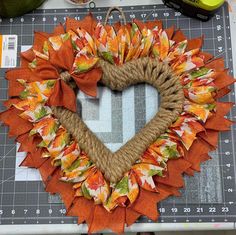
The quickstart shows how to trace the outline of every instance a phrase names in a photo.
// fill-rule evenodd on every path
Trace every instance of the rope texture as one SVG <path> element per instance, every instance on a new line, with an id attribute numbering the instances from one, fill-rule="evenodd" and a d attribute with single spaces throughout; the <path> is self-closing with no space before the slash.
<path id="1" fill-rule="evenodd" d="M 60 74 L 60 78 L 67 83 L 70 81 L 71 77 L 70 73 L 67 71 L 62 72 Z"/>
<path id="2" fill-rule="evenodd" d="M 71 89 L 75 89 L 76 88 L 76 84 L 74 80 L 71 79 L 71 75 L 68 71 L 64 71 L 60 73 L 60 79 L 62 79 L 65 83 L 71 87 Z"/>
<path id="3" fill-rule="evenodd" d="M 117 151 L 113 153 L 93 134 L 77 114 L 60 107 L 52 107 L 53 112 L 63 126 L 69 131 L 79 144 L 80 148 L 86 152 L 92 161 L 100 171 L 104 173 L 105 178 L 110 182 L 115 183 L 121 179 L 125 172 L 129 171 L 134 163 L 140 158 L 145 151 L 159 136 L 165 132 L 168 128 L 177 118 L 182 111 L 184 99 L 183 90 L 178 77 L 174 75 L 170 67 L 166 64 L 150 58 L 149 56 L 128 62 L 121 66 L 116 66 L 100 59 L 99 65 L 103 71 L 102 83 L 113 90 L 121 91 L 130 86 L 140 83 L 148 83 L 157 89 L 160 95 L 161 99 L 160 107 L 157 113 L 149 123 L 148 123 L 131 139 Z"/>
<path id="4" fill-rule="evenodd" d="M 122 9 L 116 6 L 109 8 L 108 12 L 107 12 L 105 20 L 104 25 L 107 25 L 109 18 L 110 15 L 112 11 L 116 10 L 120 12 L 118 13 L 120 13 L 122 18 L 123 18 L 124 24 L 125 26 L 127 24 L 125 15 Z"/>

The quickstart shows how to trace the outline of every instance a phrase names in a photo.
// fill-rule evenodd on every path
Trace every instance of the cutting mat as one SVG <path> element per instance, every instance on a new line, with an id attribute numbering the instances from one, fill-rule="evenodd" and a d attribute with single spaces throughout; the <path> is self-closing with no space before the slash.
<path id="1" fill-rule="evenodd" d="M 196 173 L 194 178 L 185 177 L 186 188 L 182 190 L 182 196 L 178 198 L 172 197 L 160 203 L 159 210 L 161 214 L 159 222 L 223 222 L 236 221 L 236 192 L 235 149 L 236 131 L 235 127 L 229 132 L 222 134 L 220 138 L 218 151 L 212 153 L 213 160 L 203 164 L 201 173 Z M 46 193 L 37 171 L 31 169 L 19 168 L 18 164 L 24 157 L 22 153 L 16 153 L 16 145 L 13 139 L 7 138 L 7 127 L 0 127 L 0 224 L 44 224 L 77 223 L 76 218 L 65 216 L 66 211 L 58 196 L 52 196 Z M 104 142 L 110 149 L 115 150 L 125 142 L 145 124 L 154 114 L 158 108 L 158 94 L 153 89 L 146 85 L 139 85 L 122 92 L 112 92 L 103 87 L 99 87 L 99 95 L 95 100 L 78 93 L 78 103 L 82 108 L 82 116 L 87 124 Z M 233 73 L 229 19 L 228 10 L 226 4 L 213 19 L 205 23 L 182 16 L 179 12 L 169 9 L 162 5 L 151 5 L 149 6 L 135 6 L 123 7 L 127 20 L 130 21 L 135 18 L 144 21 L 158 19 L 163 20 L 164 27 L 169 27 L 174 24 L 177 28 L 181 28 L 186 35 L 191 38 L 197 37 L 203 34 L 205 39 L 204 50 L 213 54 L 217 57 L 224 57 L 230 73 Z M 18 34 L 18 53 L 27 48 L 33 43 L 33 31 L 52 31 L 53 27 L 60 22 L 64 22 L 67 16 L 82 19 L 87 13 L 88 9 L 59 9 L 55 10 L 38 10 L 22 17 L 11 19 L 0 19 L 0 34 Z M 4 79 L 5 69 L 0 69 L 0 101 L 7 100 L 7 83 Z M 96 8 L 91 10 L 98 20 L 103 21 L 108 8 Z M 236 122 L 236 108 L 234 107 L 228 117 Z M 235 102 L 235 96 L 233 92 L 223 99 Z M 119 14 L 114 14 L 110 19 L 110 23 L 116 22 L 119 18 Z M 147 218 L 143 217 L 136 222 L 152 223 Z M 0 110 L 4 109 L 1 103 Z"/>

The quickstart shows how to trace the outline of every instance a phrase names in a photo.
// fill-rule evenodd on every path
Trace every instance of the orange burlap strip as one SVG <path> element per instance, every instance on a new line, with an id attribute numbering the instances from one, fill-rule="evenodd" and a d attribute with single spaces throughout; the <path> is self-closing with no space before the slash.
<path id="1" fill-rule="evenodd" d="M 203 41 L 203 37 L 199 37 L 201 38 L 196 38 L 188 40 L 188 42 L 186 50 L 187 51 L 194 50 L 192 49 L 202 48 Z"/>
<path id="2" fill-rule="evenodd" d="M 33 127 L 32 123 L 29 122 L 25 120 L 18 116 L 21 114 L 21 111 L 15 108 L 16 107 L 11 107 L 11 108 L 1 113 L 0 114 L 0 119 L 5 125 L 9 126 L 9 137 L 15 137 L 30 131 Z"/>
<path id="3" fill-rule="evenodd" d="M 49 99 L 47 103 L 51 106 L 63 106 L 69 110 L 76 112 L 76 97 L 74 92 L 64 81 L 60 79 L 61 80 L 57 80 L 55 85 L 53 89 L 53 92 Z"/>

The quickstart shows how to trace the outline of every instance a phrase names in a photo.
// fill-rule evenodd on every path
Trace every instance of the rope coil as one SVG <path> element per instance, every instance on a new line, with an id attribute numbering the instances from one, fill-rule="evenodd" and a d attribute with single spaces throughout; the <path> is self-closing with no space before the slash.
<path id="1" fill-rule="evenodd" d="M 58 118 L 60 122 L 75 139 L 79 144 L 80 148 L 86 152 L 92 161 L 100 171 L 104 173 L 105 178 L 114 184 L 121 179 L 125 172 L 129 171 L 134 163 L 140 158 L 145 151 L 159 136 L 165 132 L 168 128 L 177 118 L 182 111 L 184 96 L 182 87 L 179 81 L 179 78 L 174 75 L 171 68 L 166 64 L 148 57 L 144 57 L 128 62 L 121 66 L 116 66 L 100 59 L 99 65 L 103 71 L 102 83 L 113 90 L 121 91 L 130 86 L 140 83 L 147 83 L 153 86 L 160 92 L 161 102 L 159 110 L 152 120 L 148 123 L 131 139 L 117 151 L 113 153 L 96 137 L 77 114 L 61 107 L 52 107 L 53 114 Z"/>

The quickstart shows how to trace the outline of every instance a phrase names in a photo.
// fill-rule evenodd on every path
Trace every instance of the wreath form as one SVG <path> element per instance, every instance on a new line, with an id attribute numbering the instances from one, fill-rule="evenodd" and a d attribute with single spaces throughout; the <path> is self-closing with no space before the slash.
<path id="1" fill-rule="evenodd" d="M 158 112 L 152 120 L 137 134 L 115 153 L 112 153 L 89 129 L 80 118 L 79 115 L 66 109 L 59 107 L 52 107 L 52 112 L 59 121 L 74 138 L 82 149 L 86 152 L 92 161 L 96 166 L 104 175 L 107 180 L 113 183 L 117 183 L 126 172 L 130 170 L 132 166 L 152 143 L 162 134 L 166 131 L 169 126 L 175 121 L 182 110 L 184 96 L 183 91 L 177 76 L 174 76 L 170 67 L 156 60 L 145 57 L 127 63 L 122 66 L 111 65 L 111 64 L 105 61 L 100 61 L 100 65 L 103 71 L 103 75 L 100 81 L 107 87 L 112 89 L 121 91 L 132 85 L 145 82 L 151 84 L 160 91 L 161 102 L 160 107 Z"/>
<path id="2" fill-rule="evenodd" d="M 20 150 L 28 153 L 21 165 L 39 169 L 47 192 L 60 194 L 69 216 L 78 216 L 78 223 L 87 222 L 89 233 L 107 228 L 119 233 L 124 231 L 125 223 L 128 227 L 139 217 L 143 214 L 154 221 L 159 217 L 155 204 L 171 195 L 179 195 L 178 189 L 185 185 L 181 174 L 193 175 L 195 171 L 200 171 L 200 163 L 209 159 L 208 152 L 216 148 L 219 132 L 229 130 L 233 122 L 224 117 L 232 107 L 232 103 L 215 101 L 230 92 L 228 86 L 235 82 L 224 67 L 224 60 L 214 59 L 212 55 L 200 51 L 203 38 L 188 40 L 180 30 L 174 32 L 174 28 L 163 29 L 160 21 L 143 23 L 136 20 L 131 24 L 127 24 L 123 13 L 120 8 L 111 8 L 106 15 L 105 26 L 95 21 L 90 14 L 81 21 L 68 18 L 66 22 L 66 32 L 62 25 L 57 26 L 53 33 L 36 32 L 33 48 L 21 54 L 21 67 L 7 71 L 6 77 L 9 81 L 9 100 L 4 103 L 8 109 L 0 114 L 0 120 L 9 126 L 9 137 L 15 137 L 21 145 Z M 123 90 L 129 86 L 142 82 L 150 84 L 160 92 L 161 103 L 158 113 L 143 129 L 115 153 L 111 153 L 87 127 L 76 113 L 76 98 L 74 90 L 78 88 L 92 96 L 96 96 L 96 85 L 99 80 L 113 90 Z M 113 27 L 106 24 L 113 9 L 119 10 L 124 19 L 124 26 L 116 23 Z"/>

